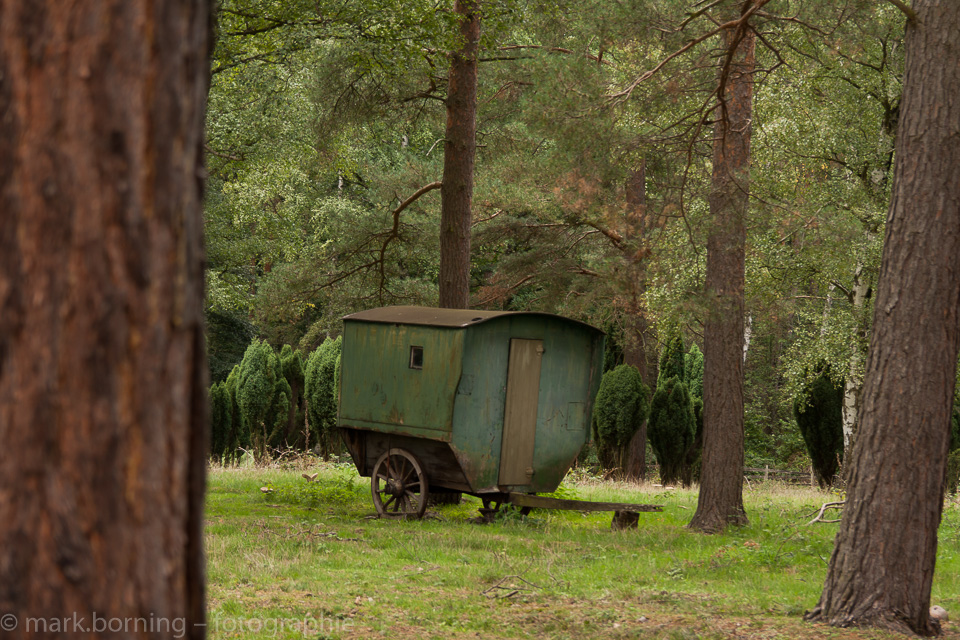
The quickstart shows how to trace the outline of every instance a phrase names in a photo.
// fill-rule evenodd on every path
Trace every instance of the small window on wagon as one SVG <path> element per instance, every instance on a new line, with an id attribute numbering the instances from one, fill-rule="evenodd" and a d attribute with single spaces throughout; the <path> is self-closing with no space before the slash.
<path id="1" fill-rule="evenodd" d="M 414 369 L 423 369 L 423 346 L 411 346 L 410 351 L 410 355 L 409 368 Z"/>

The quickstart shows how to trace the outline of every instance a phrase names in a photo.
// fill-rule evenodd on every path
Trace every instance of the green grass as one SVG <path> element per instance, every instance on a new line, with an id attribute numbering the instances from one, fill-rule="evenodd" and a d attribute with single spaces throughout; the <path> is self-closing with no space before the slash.
<path id="1" fill-rule="evenodd" d="M 509 511 L 487 526 L 471 523 L 480 501 L 467 497 L 461 505 L 432 507 L 423 521 L 376 520 L 367 481 L 348 466 L 315 464 L 307 469 L 212 469 L 209 478 L 206 523 L 210 638 L 523 638 L 534 636 L 545 638 L 898 638 L 876 631 L 838 630 L 802 623 L 801 615 L 818 601 L 837 524 L 806 524 L 830 496 L 811 489 L 769 484 L 748 488 L 744 495 L 750 525 L 707 537 L 684 528 L 696 508 L 696 492 L 584 479 L 562 485 L 563 498 L 664 504 L 664 512 L 641 514 L 639 530 L 611 531 L 610 515 L 538 510 L 525 518 Z M 960 515 L 956 501 L 948 503 L 942 528 L 932 600 L 960 616 Z M 303 470 L 320 473 L 316 483 L 300 477 Z M 960 638 L 948 623 L 945 636 Z"/>

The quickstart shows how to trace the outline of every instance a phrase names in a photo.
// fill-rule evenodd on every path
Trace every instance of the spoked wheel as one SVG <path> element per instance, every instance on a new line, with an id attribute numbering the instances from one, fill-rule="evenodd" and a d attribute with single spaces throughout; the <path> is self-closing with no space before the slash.
<path id="1" fill-rule="evenodd" d="M 380 517 L 397 518 L 423 518 L 429 499 L 429 490 L 427 478 L 415 456 L 404 449 L 394 448 L 384 453 L 375 464 L 371 478 L 371 486 L 374 505 Z"/>

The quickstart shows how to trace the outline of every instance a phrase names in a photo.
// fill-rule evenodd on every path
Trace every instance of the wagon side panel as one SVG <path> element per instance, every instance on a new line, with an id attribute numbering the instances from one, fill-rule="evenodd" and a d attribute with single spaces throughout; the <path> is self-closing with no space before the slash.
<path id="1" fill-rule="evenodd" d="M 345 322 L 341 362 L 341 377 L 339 426 L 355 429 L 449 441 L 453 427 L 454 399 L 460 374 L 463 343 L 463 330 L 422 326 L 359 322 Z"/>

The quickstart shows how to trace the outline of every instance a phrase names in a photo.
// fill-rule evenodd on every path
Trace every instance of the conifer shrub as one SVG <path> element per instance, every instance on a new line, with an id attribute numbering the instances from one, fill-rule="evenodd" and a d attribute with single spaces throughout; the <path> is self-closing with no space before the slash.
<path id="1" fill-rule="evenodd" d="M 674 484 L 682 477 L 683 466 L 688 451 L 693 443 L 696 433 L 696 418 L 688 389 L 679 376 L 672 376 L 659 385 L 651 403 L 648 437 L 652 448 L 660 466 L 660 478 L 663 485 Z"/>
<path id="2" fill-rule="evenodd" d="M 692 486 L 694 482 L 699 482 L 701 469 L 703 441 L 703 400 L 698 397 L 692 397 L 692 404 L 695 420 L 695 433 L 694 438 L 684 457 L 681 474 L 681 480 L 684 486 L 688 487 Z"/>
<path id="3" fill-rule="evenodd" d="M 288 410 L 285 423 L 272 442 L 273 446 L 285 446 L 298 448 L 302 450 L 306 448 L 304 429 L 304 397 L 305 375 L 303 358 L 300 350 L 295 350 L 289 345 L 284 345 L 279 355 L 281 374 L 286 383 L 282 391 L 287 394 Z"/>
<path id="4" fill-rule="evenodd" d="M 667 341 L 659 362 L 659 369 L 657 381 L 657 387 L 661 386 L 669 378 L 676 377 L 681 381 L 686 380 L 685 369 L 685 359 L 683 338 L 680 332 L 679 328 L 675 327 L 669 332 Z"/>
<path id="5" fill-rule="evenodd" d="M 703 373 L 704 359 L 703 354 L 695 342 L 691 346 L 684 359 L 684 381 L 687 385 L 691 397 L 694 401 L 703 397 Z"/>
<path id="6" fill-rule="evenodd" d="M 960 449 L 950 451 L 947 462 L 946 484 L 945 491 L 951 494 L 956 494 L 960 483 Z"/>
<path id="7" fill-rule="evenodd" d="M 339 379 L 338 371 L 342 344 L 342 337 L 335 339 L 327 339 L 308 357 L 305 375 L 305 393 L 307 401 L 307 418 L 309 422 L 311 435 L 315 442 L 320 444 L 324 458 L 328 458 L 336 441 L 335 433 L 338 397 L 335 384 Z"/>
<path id="8" fill-rule="evenodd" d="M 232 408 L 230 404 L 230 396 L 225 382 L 218 382 L 211 386 L 209 395 L 210 413 L 210 442 L 211 458 L 219 462 L 223 458 L 231 428 Z"/>
<path id="9" fill-rule="evenodd" d="M 226 399 L 229 409 L 229 426 L 224 439 L 223 458 L 224 464 L 231 464 L 239 460 L 242 451 L 250 446 L 250 434 L 249 429 L 242 419 L 238 399 L 237 387 L 240 375 L 240 364 L 234 366 L 224 383 Z"/>
<path id="10" fill-rule="evenodd" d="M 950 451 L 947 463 L 947 474 L 945 491 L 952 494 L 956 494 L 960 483 L 960 385 L 958 385 L 955 394 L 955 400 L 951 414 L 951 426 Z"/>
<path id="11" fill-rule="evenodd" d="M 240 364 L 236 395 L 245 431 L 249 433 L 254 459 L 258 462 L 265 459 L 268 453 L 268 443 L 274 440 L 277 429 L 282 426 L 289 410 L 289 386 L 283 377 L 279 358 L 267 342 L 254 339 L 248 347 Z"/>
<path id="12" fill-rule="evenodd" d="M 631 439 L 647 418 L 649 411 L 649 389 L 643 382 L 638 369 L 631 365 L 624 364 L 616 367 L 603 375 L 594 406 L 592 421 L 593 434 L 597 447 L 597 454 L 602 466 L 608 469 L 623 468 L 624 456 Z"/>
<path id="13" fill-rule="evenodd" d="M 798 426 L 811 459 L 815 477 L 822 488 L 832 484 L 839 469 L 843 451 L 842 416 L 843 388 L 830 378 L 829 367 L 823 366 L 817 376 L 805 386 L 794 402 L 794 413 Z"/>
<path id="14" fill-rule="evenodd" d="M 684 367 L 685 381 L 692 401 L 696 427 L 694 439 L 684 458 L 681 479 L 684 485 L 688 487 L 699 480 L 703 438 L 703 355 L 698 346 L 694 343 L 686 354 Z"/>

